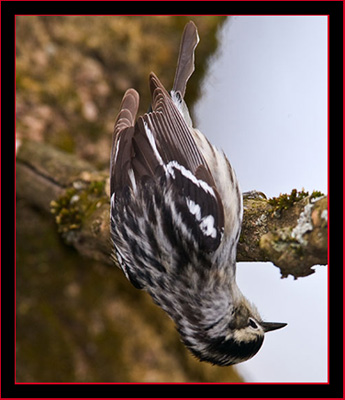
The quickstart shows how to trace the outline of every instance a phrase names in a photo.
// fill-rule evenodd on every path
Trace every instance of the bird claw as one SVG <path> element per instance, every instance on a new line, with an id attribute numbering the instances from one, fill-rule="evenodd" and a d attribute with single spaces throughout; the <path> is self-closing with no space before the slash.
<path id="1" fill-rule="evenodd" d="M 252 191 L 249 191 L 242 193 L 244 199 L 252 199 L 254 200 L 267 199 L 266 195 L 262 192 L 254 190 L 250 190 Z"/>

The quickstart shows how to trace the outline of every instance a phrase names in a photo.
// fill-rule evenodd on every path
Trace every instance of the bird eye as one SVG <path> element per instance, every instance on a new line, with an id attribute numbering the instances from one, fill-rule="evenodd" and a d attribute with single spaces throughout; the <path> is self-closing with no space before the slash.
<path id="1" fill-rule="evenodd" d="M 255 329 L 259 328 L 258 327 L 257 323 L 251 318 L 249 318 L 249 326 L 250 326 Z"/>

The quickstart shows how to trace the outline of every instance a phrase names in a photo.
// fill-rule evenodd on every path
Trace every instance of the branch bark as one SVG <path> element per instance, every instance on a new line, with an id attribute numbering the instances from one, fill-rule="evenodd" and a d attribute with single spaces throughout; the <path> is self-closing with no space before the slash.
<path id="1" fill-rule="evenodd" d="M 28 141 L 18 144 L 16 170 L 16 190 L 18 195 L 37 207 L 54 215 L 58 230 L 68 244 L 73 246 L 83 255 L 109 264 L 113 263 L 109 229 L 109 180 L 108 171 L 98 171 L 88 163 L 45 144 Z M 297 197 L 285 195 L 284 202 L 268 200 L 254 192 L 244 199 L 244 209 L 243 224 L 237 252 L 237 261 L 270 261 L 281 269 L 282 278 L 292 274 L 295 278 L 309 275 L 315 271 L 311 268 L 316 264 L 327 264 L 327 197 L 314 195 Z"/>

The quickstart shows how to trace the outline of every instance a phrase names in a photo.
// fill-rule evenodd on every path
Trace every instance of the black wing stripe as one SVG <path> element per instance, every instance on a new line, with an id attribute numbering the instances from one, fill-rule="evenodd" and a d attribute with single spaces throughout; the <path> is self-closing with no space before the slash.
<path id="1" fill-rule="evenodd" d="M 174 173 L 166 177 L 168 186 L 172 189 L 173 195 L 169 201 L 173 201 L 173 204 L 168 203 L 171 210 L 172 223 L 175 228 L 180 231 L 182 236 L 186 242 L 185 245 L 190 249 L 194 248 L 209 253 L 215 251 L 219 245 L 222 238 L 224 222 L 222 205 L 218 201 L 218 197 L 214 195 L 213 191 L 205 190 L 205 187 L 195 183 L 195 178 L 191 178 L 190 173 L 185 171 L 176 162 L 171 168 Z"/>

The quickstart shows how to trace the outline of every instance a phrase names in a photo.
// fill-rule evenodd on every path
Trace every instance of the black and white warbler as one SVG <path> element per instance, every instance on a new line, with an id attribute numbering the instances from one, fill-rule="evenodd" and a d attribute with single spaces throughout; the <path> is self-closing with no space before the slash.
<path id="1" fill-rule="evenodd" d="M 256 354 L 262 345 L 265 332 L 281 328 L 287 324 L 263 322 L 256 308 L 241 293 L 236 283 L 236 249 L 241 229 L 242 217 L 242 196 L 234 171 L 224 153 L 213 146 L 201 132 L 194 128 L 186 105 L 183 99 L 187 82 L 194 70 L 194 52 L 199 40 L 197 29 L 193 22 L 189 22 L 184 30 L 173 88 L 169 95 L 154 73 L 150 73 L 150 87 L 152 94 L 151 110 L 136 120 L 140 95 L 133 89 L 128 89 L 123 98 L 115 124 L 111 156 L 110 175 L 111 197 L 111 234 L 117 260 L 125 275 L 135 287 L 146 290 L 157 304 L 173 319 L 184 343 L 199 360 L 223 366 L 243 362 Z"/>

